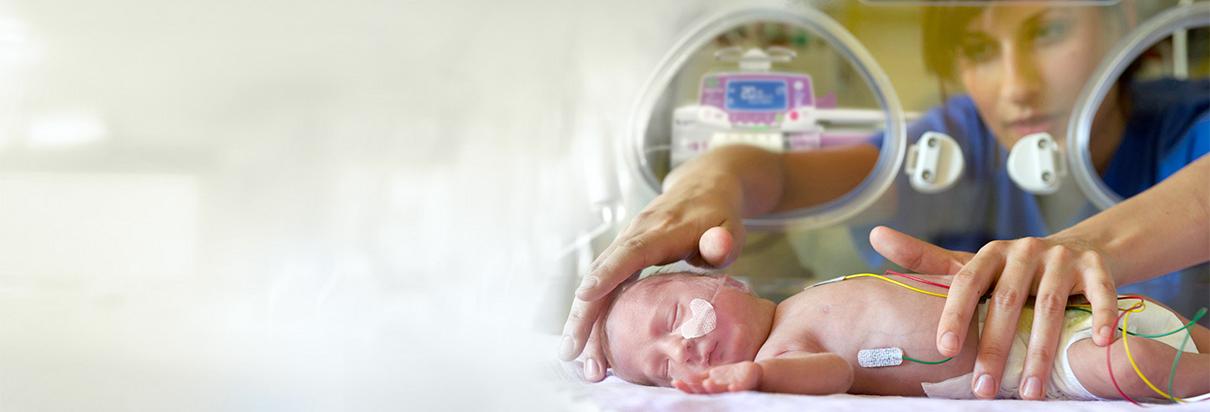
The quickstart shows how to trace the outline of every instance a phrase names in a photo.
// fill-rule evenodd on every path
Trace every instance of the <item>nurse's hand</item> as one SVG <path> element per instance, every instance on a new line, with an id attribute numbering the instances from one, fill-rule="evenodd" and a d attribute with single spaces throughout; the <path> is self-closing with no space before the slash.
<path id="1" fill-rule="evenodd" d="M 603 380 L 607 368 L 595 325 L 609 303 L 613 291 L 618 285 L 635 276 L 646 267 L 683 260 L 699 266 L 722 267 L 732 262 L 738 254 L 744 235 L 741 214 L 742 191 L 737 178 L 708 170 L 687 168 L 680 176 L 691 173 L 692 178 L 677 179 L 643 211 L 637 215 L 631 223 L 593 263 L 591 273 L 584 278 L 578 289 L 566 324 L 560 350 L 560 357 L 568 361 L 583 352 L 584 375 L 591 382 Z"/>
<path id="2" fill-rule="evenodd" d="M 962 349 L 968 326 L 982 296 L 991 291 L 987 316 L 982 332 L 972 382 L 974 394 L 987 400 L 996 396 L 1017 328 L 1019 314 L 1031 295 L 1035 296 L 1033 325 L 1020 384 L 1020 396 L 1024 399 L 1042 399 L 1059 346 L 1059 340 L 1064 324 L 1065 310 L 1069 295 L 1082 292 L 1092 306 L 1094 341 L 1099 347 L 1110 343 L 1117 313 L 1115 280 L 1109 275 L 1102 253 L 1079 240 L 1051 237 L 989 242 L 975 254 L 947 250 L 885 227 L 877 227 L 870 234 L 870 243 L 884 257 L 910 270 L 922 273 L 954 275 L 937 330 L 937 348 L 943 356 L 955 356 Z"/>

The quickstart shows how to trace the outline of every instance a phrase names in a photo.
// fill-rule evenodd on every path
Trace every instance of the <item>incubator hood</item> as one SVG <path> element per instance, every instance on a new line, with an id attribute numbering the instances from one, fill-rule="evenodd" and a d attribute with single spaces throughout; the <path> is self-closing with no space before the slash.
<path id="1" fill-rule="evenodd" d="M 812 7 L 734 7 L 704 18 L 676 41 L 645 85 L 629 117 L 623 153 L 624 165 L 646 191 L 659 194 L 664 177 L 674 168 L 712 148 L 730 144 L 749 144 L 776 152 L 817 150 L 831 147 L 864 144 L 877 147 L 878 161 L 858 186 L 843 195 L 819 205 L 744 220 L 747 227 L 812 229 L 836 225 L 853 219 L 879 202 L 898 179 L 905 179 L 911 189 L 924 194 L 944 193 L 962 179 L 972 154 L 944 130 L 908 129 L 921 114 L 905 110 L 886 72 L 858 38 L 830 15 Z M 1106 36 L 1106 43 L 1112 45 L 1068 112 L 1067 122 L 1054 130 L 1021 134 L 1014 146 L 1006 148 L 1007 161 L 1000 165 L 1016 186 L 1032 194 L 1086 199 L 1098 208 L 1104 209 L 1123 199 L 1105 184 L 1090 158 L 1089 144 L 1093 118 L 1105 97 L 1126 68 L 1157 42 L 1169 37 L 1183 39 L 1187 30 L 1208 25 L 1210 3 L 1177 6 L 1147 19 L 1120 39 Z M 727 42 L 728 34 L 738 29 L 768 30 L 772 26 L 787 27 L 809 40 L 791 39 L 791 47 L 779 43 Z M 1187 70 L 1188 44 L 1180 39 L 1174 47 L 1179 69 Z M 833 65 L 833 73 L 819 69 L 821 59 Z M 1091 5 L 1104 9 L 1117 5 L 1107 3 Z M 828 76 L 841 78 L 841 82 L 827 80 Z"/>
<path id="2" fill-rule="evenodd" d="M 832 144 L 861 144 L 865 137 L 858 131 L 832 126 L 860 124 L 873 125 L 885 131 L 885 138 L 880 143 L 878 163 L 857 189 L 839 199 L 804 210 L 744 220 L 752 227 L 820 227 L 842 222 L 870 206 L 891 185 L 906 153 L 904 113 L 889 79 L 867 51 L 845 28 L 820 11 L 802 7 L 798 8 L 736 8 L 716 14 L 689 30 L 662 60 L 652 78 L 646 84 L 630 118 L 625 156 L 628 168 L 642 181 L 644 187 L 658 194 L 663 176 L 672 168 L 703 151 L 720 145 L 740 143 L 757 145 L 774 151 L 815 149 Z M 723 47 L 711 54 L 712 41 L 735 27 L 756 23 L 779 24 L 802 29 L 851 65 L 853 72 L 868 86 L 874 108 L 840 108 L 835 103 L 836 98 L 817 95 L 819 82 L 808 73 L 780 69 L 776 63 L 805 58 L 783 47 Z M 702 52 L 720 62 L 717 69 L 690 80 L 701 87 L 697 97 L 684 102 L 671 95 L 675 84 L 699 73 L 687 73 L 684 67 L 701 59 Z"/>

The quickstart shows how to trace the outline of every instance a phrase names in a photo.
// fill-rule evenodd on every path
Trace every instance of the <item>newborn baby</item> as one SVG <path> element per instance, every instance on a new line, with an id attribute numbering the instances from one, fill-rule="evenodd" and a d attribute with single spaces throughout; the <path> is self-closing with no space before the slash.
<path id="1" fill-rule="evenodd" d="M 859 350 L 897 347 L 903 357 L 937 362 L 944 358 L 935 350 L 935 333 L 945 299 L 921 294 L 874 278 L 858 278 L 810 287 L 778 304 L 754 295 L 742 283 L 725 276 L 673 273 L 647 277 L 622 288 L 609 310 L 601 337 L 613 374 L 629 382 L 646 385 L 673 386 L 690 394 L 753 390 L 803 394 L 841 393 L 972 398 L 971 378 L 984 306 L 973 320 L 962 352 L 947 362 L 933 365 L 905 361 L 896 366 L 859 367 Z M 1106 349 L 1092 343 L 1089 315 L 1069 309 L 1053 373 L 1045 386 L 1047 399 L 1120 399 L 1106 372 Z M 1172 394 L 1180 398 L 1210 392 L 1210 353 L 1199 353 L 1197 348 L 1210 349 L 1210 330 L 1197 325 L 1176 372 Z M 1130 350 L 1141 371 L 1154 383 L 1164 386 L 1177 349 L 1186 332 L 1182 331 L 1157 340 L 1130 336 Z M 1187 321 L 1149 300 L 1144 312 L 1132 314 L 1129 325 L 1132 332 L 1154 334 L 1175 330 Z M 1134 373 L 1118 339 L 1113 345 L 1112 362 L 1117 383 L 1130 398 L 1158 398 Z M 1016 397 L 1029 330 L 1023 326 L 1011 353 L 999 397 Z M 945 293 L 941 287 L 913 285 L 929 291 Z M 1022 325 L 1032 318 L 1032 312 L 1021 312 Z M 863 354 L 863 362 L 888 358 Z M 943 276 L 916 275 L 929 280 L 945 280 Z M 873 355 L 895 352 L 892 348 Z"/>

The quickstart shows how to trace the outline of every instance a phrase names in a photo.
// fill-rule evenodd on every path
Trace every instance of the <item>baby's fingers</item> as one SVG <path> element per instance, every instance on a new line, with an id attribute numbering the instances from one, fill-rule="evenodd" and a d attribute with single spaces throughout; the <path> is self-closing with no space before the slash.
<path id="1" fill-rule="evenodd" d="M 684 392 L 694 394 L 698 394 L 707 393 L 706 389 L 703 386 L 701 381 L 693 382 L 678 380 L 673 380 L 673 385 L 678 389 Z"/>
<path id="2" fill-rule="evenodd" d="M 680 380 L 674 379 L 672 382 L 673 387 L 683 392 L 690 393 L 696 393 L 692 386 L 685 382 Z"/>
<path id="3" fill-rule="evenodd" d="M 720 382 L 713 379 L 706 379 L 702 385 L 707 393 L 720 393 L 728 391 L 728 384 L 725 382 Z"/>

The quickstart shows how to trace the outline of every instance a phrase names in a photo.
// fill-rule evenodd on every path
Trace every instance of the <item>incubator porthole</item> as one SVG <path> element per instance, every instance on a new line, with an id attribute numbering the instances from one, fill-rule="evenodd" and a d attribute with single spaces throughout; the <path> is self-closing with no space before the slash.
<path id="1" fill-rule="evenodd" d="M 1196 3 L 1170 9 L 1142 23 L 1111 50 L 1084 88 L 1075 106 L 1075 115 L 1069 120 L 1066 146 L 1067 158 L 1077 183 L 1086 196 L 1100 209 L 1105 209 L 1146 188 L 1144 184 L 1131 186 L 1129 181 L 1141 171 L 1128 170 L 1131 165 L 1113 164 L 1112 159 L 1096 161 L 1094 140 L 1107 138 L 1093 133 L 1098 113 L 1110 99 L 1125 94 L 1133 100 L 1124 110 L 1129 116 L 1146 116 L 1147 112 L 1140 111 L 1149 103 L 1134 101 L 1144 98 L 1178 99 L 1173 95 L 1206 93 L 1210 88 L 1210 3 Z M 1178 148 L 1153 156 L 1159 165 L 1141 173 L 1170 174 L 1176 170 L 1165 170 L 1165 156 L 1180 156 Z M 1131 150 L 1129 141 L 1122 141 L 1120 150 Z M 1178 130 L 1170 135 L 1185 136 L 1187 131 Z M 1120 194 L 1114 185 L 1130 192 Z M 1172 107 L 1162 107 L 1168 113 L 1172 113 Z M 1172 146 L 1182 144 L 1178 140 L 1170 145 L 1159 146 Z M 1161 180 L 1163 176 L 1146 176 Z"/>
<path id="2" fill-rule="evenodd" d="M 902 109 L 888 78 L 865 49 L 849 32 L 822 12 L 807 8 L 777 9 L 747 8 L 729 10 L 704 20 L 678 42 L 660 64 L 631 115 L 626 161 L 645 186 L 655 193 L 661 192 L 663 180 L 671 170 L 711 149 L 732 144 L 747 144 L 778 152 L 804 153 L 815 150 L 868 150 L 878 160 L 857 186 L 824 202 L 783 213 L 745 219 L 746 226 L 770 228 L 793 226 L 802 230 L 841 223 L 871 206 L 888 188 L 899 171 L 905 150 L 905 129 Z M 780 33 L 788 35 L 759 37 L 751 33 Z"/>

